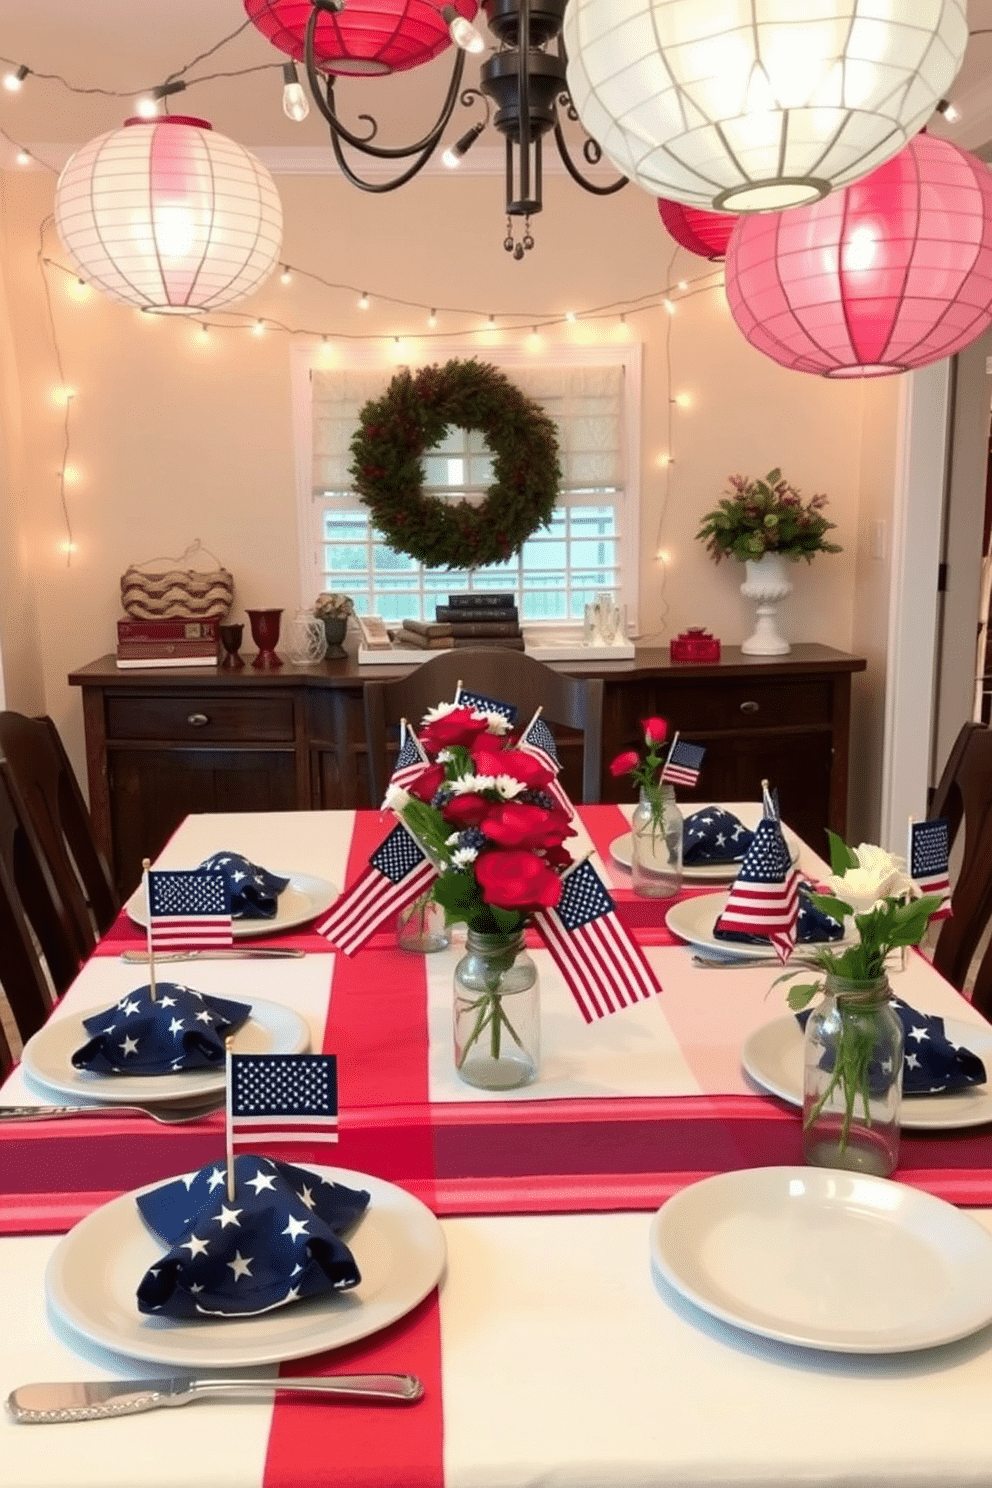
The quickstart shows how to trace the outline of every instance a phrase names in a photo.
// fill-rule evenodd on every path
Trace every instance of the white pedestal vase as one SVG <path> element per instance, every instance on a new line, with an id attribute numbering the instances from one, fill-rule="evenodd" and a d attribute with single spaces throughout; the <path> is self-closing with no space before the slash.
<path id="1" fill-rule="evenodd" d="M 751 655 L 778 655 L 790 652 L 790 645 L 776 630 L 775 619 L 778 603 L 792 592 L 792 585 L 786 576 L 786 560 L 779 553 L 769 552 L 757 560 L 746 561 L 746 579 L 740 586 L 742 595 L 757 602 L 757 619 L 754 633 L 742 644 L 743 653 Z"/>

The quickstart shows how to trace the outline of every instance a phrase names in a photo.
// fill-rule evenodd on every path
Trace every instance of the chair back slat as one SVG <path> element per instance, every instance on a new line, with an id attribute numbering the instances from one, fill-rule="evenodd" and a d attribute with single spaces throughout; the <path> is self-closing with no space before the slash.
<path id="1" fill-rule="evenodd" d="M 390 773 L 388 738 L 403 717 L 415 726 L 427 710 L 441 701 L 452 701 L 459 681 L 472 690 L 516 705 L 520 727 L 526 725 L 539 706 L 546 723 L 576 730 L 583 735 L 582 802 L 598 803 L 601 792 L 603 679 L 570 677 L 518 651 L 482 647 L 446 650 L 419 665 L 409 676 L 390 682 L 371 680 L 364 686 L 366 738 L 371 805 L 381 804 Z"/>
<path id="2" fill-rule="evenodd" d="M 980 723 L 965 723 L 956 740 L 940 780 L 928 813 L 931 818 L 944 817 L 948 819 L 952 844 L 957 840 L 963 823 L 963 851 L 952 894 L 952 915 L 941 924 L 934 955 L 934 966 L 961 991 L 965 989 L 975 957 L 992 922 L 992 730 Z M 974 976 L 972 998 L 975 1006 L 992 1021 L 992 946 L 986 950 Z"/>
<path id="3" fill-rule="evenodd" d="M 111 926 L 121 905 L 106 861 L 95 839 L 89 814 L 75 775 L 52 718 L 30 718 L 12 711 L 0 712 L 0 752 L 42 848 L 50 872 L 74 924 L 80 955 L 89 955 L 98 936 Z"/>

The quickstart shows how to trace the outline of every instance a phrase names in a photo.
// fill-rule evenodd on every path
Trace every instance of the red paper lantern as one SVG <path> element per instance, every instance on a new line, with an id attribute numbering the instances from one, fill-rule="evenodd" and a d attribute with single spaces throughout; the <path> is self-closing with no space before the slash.
<path id="1" fill-rule="evenodd" d="M 657 201 L 662 222 L 672 238 L 690 252 L 712 261 L 722 260 L 725 256 L 730 234 L 738 218 L 735 214 L 711 212 L 662 198 Z"/>
<path id="2" fill-rule="evenodd" d="M 337 75 L 374 75 L 406 70 L 431 60 L 452 44 L 447 24 L 440 14 L 441 6 L 424 0 L 350 0 L 340 13 L 321 12 L 315 28 L 314 53 L 318 70 Z M 243 0 L 248 18 L 275 46 L 299 62 L 304 59 L 304 36 L 313 7 L 309 0 Z M 454 8 L 465 18 L 472 21 L 478 10 L 477 0 L 453 0 Z"/>
<path id="3" fill-rule="evenodd" d="M 992 175 L 983 161 L 948 141 L 920 133 L 899 154 L 859 181 L 810 206 L 740 218 L 732 234 L 726 257 L 726 293 L 735 322 L 753 346 L 787 368 L 837 378 L 880 376 L 918 368 L 951 355 L 975 340 L 992 321 Z"/>

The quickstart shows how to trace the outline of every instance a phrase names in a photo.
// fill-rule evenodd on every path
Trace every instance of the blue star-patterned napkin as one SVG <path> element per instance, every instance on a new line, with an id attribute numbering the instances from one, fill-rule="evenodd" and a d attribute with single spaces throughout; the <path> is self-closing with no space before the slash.
<path id="1" fill-rule="evenodd" d="M 921 1014 L 897 997 L 890 997 L 890 1003 L 902 1023 L 904 1035 L 903 1095 L 908 1097 L 957 1092 L 970 1086 L 984 1084 L 987 1078 L 984 1064 L 981 1058 L 965 1047 L 953 1044 L 947 1037 L 942 1016 Z M 808 1008 L 796 1016 L 804 1029 L 810 1012 Z"/>
<path id="2" fill-rule="evenodd" d="M 369 1205 L 370 1193 L 350 1189 L 300 1167 L 259 1156 L 245 1155 L 234 1158 L 235 1199 L 227 1199 L 225 1164 L 213 1164 L 165 1184 L 135 1200 L 146 1224 L 168 1248 L 168 1253 L 146 1273 L 136 1292 L 140 1312 L 184 1319 L 239 1317 L 261 1313 L 307 1297 L 354 1288 L 362 1278 L 349 1248 L 339 1237 L 357 1222 Z"/>
<path id="3" fill-rule="evenodd" d="M 289 880 L 252 863 L 246 857 L 230 852 L 222 851 L 214 854 L 198 866 L 202 870 L 222 873 L 230 889 L 232 917 L 236 919 L 270 919 L 276 916 L 278 895 L 287 887 Z"/>
<path id="4" fill-rule="evenodd" d="M 239 1028 L 250 1016 L 251 1006 L 225 998 L 209 997 L 177 983 L 156 983 L 156 1002 L 151 1000 L 148 985 L 137 989 L 109 1008 L 82 1021 L 90 1040 L 72 1055 L 73 1067 L 101 1074 L 150 1075 L 223 1066 L 225 1055 L 225 1037 Z"/>
<path id="5" fill-rule="evenodd" d="M 816 908 L 810 900 L 806 891 L 813 887 L 805 883 L 799 887 L 796 938 L 797 943 L 821 943 L 843 939 L 844 928 L 843 924 Z M 768 937 L 744 932 L 720 929 L 718 921 L 713 930 L 714 938 L 729 942 L 765 946 L 769 944 Z"/>
<path id="6" fill-rule="evenodd" d="M 716 806 L 710 806 L 696 811 L 685 819 L 683 831 L 683 861 L 686 866 L 740 861 L 751 844 L 754 834 L 735 815 Z"/>

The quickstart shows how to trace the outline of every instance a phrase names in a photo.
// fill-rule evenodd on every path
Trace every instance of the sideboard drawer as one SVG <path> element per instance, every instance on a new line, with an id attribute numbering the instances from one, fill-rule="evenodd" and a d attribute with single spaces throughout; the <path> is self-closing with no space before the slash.
<path id="1" fill-rule="evenodd" d="M 292 695 L 249 696 L 225 694 L 191 693 L 186 695 L 148 694 L 140 697 L 131 694 L 107 697 L 107 740 L 119 739 L 200 743 L 241 742 L 266 743 L 293 743 L 295 736 L 294 702 Z"/>
<path id="2" fill-rule="evenodd" d="M 831 726 L 834 688 L 829 680 L 810 679 L 780 682 L 722 681 L 719 687 L 690 685 L 679 691 L 676 704 L 674 688 L 669 703 L 663 687 L 659 688 L 659 702 L 662 712 L 668 707 L 670 722 L 686 736 L 698 731 L 718 731 L 754 728 L 777 728 L 787 725 Z"/>

